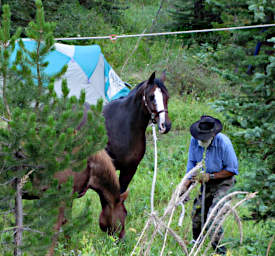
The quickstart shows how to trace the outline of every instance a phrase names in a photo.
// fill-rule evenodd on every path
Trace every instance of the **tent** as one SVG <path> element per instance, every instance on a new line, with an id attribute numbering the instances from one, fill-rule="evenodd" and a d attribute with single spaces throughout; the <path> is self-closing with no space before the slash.
<path id="1" fill-rule="evenodd" d="M 126 96 L 130 91 L 106 60 L 98 45 L 79 46 L 77 45 L 68 45 L 59 43 L 55 43 L 55 50 L 49 53 L 45 59 L 50 63 L 44 71 L 49 75 L 54 74 L 61 70 L 64 65 L 68 65 L 68 68 L 65 74 L 62 78 L 66 78 L 70 92 L 69 96 L 79 96 L 82 89 L 84 89 L 86 93 L 86 101 L 90 104 L 95 104 L 99 98 L 103 99 L 104 104 L 123 96 Z M 36 42 L 29 39 L 22 39 L 27 50 L 31 51 L 35 48 Z M 55 81 L 55 90 L 58 96 L 62 95 L 61 85 L 62 83 L 62 79 Z M 15 50 L 11 56 L 11 61 L 14 61 L 16 57 L 16 53 L 19 48 L 19 44 L 16 44 Z"/>

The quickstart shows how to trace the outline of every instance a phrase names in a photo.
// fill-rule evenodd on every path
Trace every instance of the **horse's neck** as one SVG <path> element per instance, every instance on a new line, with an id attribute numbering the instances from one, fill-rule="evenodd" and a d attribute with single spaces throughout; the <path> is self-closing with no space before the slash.
<path id="1" fill-rule="evenodd" d="M 88 162 L 88 166 L 90 173 L 89 187 L 96 191 L 100 197 L 101 202 L 102 206 L 107 204 L 112 205 L 119 199 L 120 193 L 120 187 L 117 175 L 111 159 L 105 151 L 106 150 L 101 150 L 94 155 L 89 158 Z"/>
<path id="2" fill-rule="evenodd" d="M 115 203 L 118 201 L 110 191 L 100 190 L 96 189 L 95 191 L 96 191 L 100 198 L 100 202 L 101 202 L 102 209 L 107 205 L 112 206 L 110 207 L 114 207 Z"/>
<path id="3" fill-rule="evenodd" d="M 107 188 L 109 187 L 104 187 L 100 186 L 102 187 L 96 187 L 96 188 L 91 187 L 92 189 L 96 191 L 100 198 L 100 202 L 101 202 L 102 209 L 107 205 L 109 205 L 112 209 L 119 200 L 120 192 L 120 190 L 114 193 L 114 192 L 109 189 Z"/>
<path id="4" fill-rule="evenodd" d="M 131 115 L 129 115 L 129 120 L 131 123 L 135 123 L 135 128 L 139 128 L 137 130 L 141 132 L 141 133 L 145 133 L 145 131 L 149 123 L 150 117 L 146 108 L 144 105 L 142 98 L 142 97 L 136 95 L 132 95 L 134 96 L 129 97 L 127 104 L 125 104 L 127 111 L 131 111 Z"/>

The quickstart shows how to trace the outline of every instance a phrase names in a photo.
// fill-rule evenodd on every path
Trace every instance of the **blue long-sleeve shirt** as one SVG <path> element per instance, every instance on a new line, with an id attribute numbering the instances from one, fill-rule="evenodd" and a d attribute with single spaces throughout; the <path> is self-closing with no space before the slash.
<path id="1" fill-rule="evenodd" d="M 229 138 L 225 135 L 219 132 L 214 138 L 211 144 L 207 149 L 205 162 L 206 166 L 206 173 L 213 173 L 218 172 L 222 170 L 226 170 L 227 171 L 232 172 L 237 175 L 238 173 L 238 161 L 232 144 Z M 188 173 L 197 163 L 201 161 L 203 156 L 204 148 L 199 145 L 197 140 L 193 137 L 191 137 L 191 142 L 190 142 L 188 159 L 187 168 Z"/>

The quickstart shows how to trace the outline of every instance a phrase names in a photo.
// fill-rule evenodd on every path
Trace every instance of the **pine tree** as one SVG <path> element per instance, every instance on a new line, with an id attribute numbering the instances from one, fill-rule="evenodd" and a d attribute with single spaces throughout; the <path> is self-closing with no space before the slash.
<path id="1" fill-rule="evenodd" d="M 258 195 L 251 205 L 252 211 L 252 218 L 256 220 L 263 220 L 275 218 L 274 202 L 275 196 L 273 187 L 275 180 L 274 172 L 275 160 L 275 135 L 274 137 L 275 122 L 274 118 L 275 114 L 275 89 L 274 85 L 275 75 L 275 57 L 271 56 L 265 73 L 256 73 L 252 82 L 248 83 L 242 87 L 240 97 L 235 97 L 231 95 L 226 95 L 220 100 L 216 102 L 216 106 L 227 114 L 228 120 L 234 125 L 239 127 L 240 131 L 235 134 L 238 145 L 247 151 L 251 156 L 253 165 L 245 175 L 246 181 L 244 189 L 250 191 L 258 191 Z M 275 44 L 275 36 L 269 41 Z"/>
<path id="2" fill-rule="evenodd" d="M 122 0 L 82 0 L 78 1 L 74 0 L 49 0 L 43 1 L 43 5 L 45 16 L 48 21 L 56 22 L 57 25 L 55 33 L 56 38 L 57 37 L 79 36 L 77 35 L 86 36 L 97 35 L 101 28 L 108 29 L 107 24 L 118 26 L 116 25 L 123 25 L 121 19 L 124 10 L 128 8 L 127 2 Z M 11 31 L 13 34 L 18 26 L 25 27 L 29 24 L 30 21 L 34 19 L 35 15 L 35 0 L 28 1 L 16 0 L 0 0 L 0 20 L 1 18 L 1 4 L 9 4 L 12 13 L 11 20 Z M 23 31 L 23 36 L 26 37 L 25 31 Z M 104 24 L 104 20 L 106 24 Z"/>
<path id="3" fill-rule="evenodd" d="M 263 72 L 268 64 L 268 56 L 273 54 L 272 44 L 268 41 L 275 33 L 274 27 L 269 28 L 242 30 L 238 30 L 209 33 L 195 33 L 191 35 L 183 35 L 183 45 L 198 43 L 202 45 L 206 43 L 214 49 L 213 54 L 209 54 L 213 57 L 213 65 L 219 68 L 218 72 L 227 79 L 231 79 L 233 84 L 241 78 L 245 79 L 247 74 L 251 74 L 255 72 Z M 262 23 L 273 23 L 274 17 L 274 5 L 271 0 L 264 1 L 250 0 L 232 0 L 228 1 L 224 0 L 211 0 L 207 1 L 201 0 L 178 0 L 173 2 L 170 12 L 173 22 L 168 25 L 169 29 L 176 30 L 185 30 L 243 26 L 247 26 Z M 239 77 L 235 78 L 236 73 Z"/>
<path id="4" fill-rule="evenodd" d="M 230 33 L 224 31 L 224 39 L 221 43 L 223 44 L 223 65 L 228 66 L 228 65 L 241 75 L 246 73 L 250 75 L 256 72 L 264 72 L 265 69 L 268 63 L 268 55 L 271 55 L 273 51 L 272 45 L 268 40 L 273 36 L 275 32 L 274 28 L 270 27 L 269 28 L 238 30 L 233 31 Z M 215 7 L 220 9 L 222 21 L 220 24 L 213 24 L 216 27 L 246 26 L 264 23 L 271 23 L 274 19 L 274 8 L 272 9 L 272 1 L 268 0 L 261 3 L 255 0 L 249 1 L 245 0 L 239 1 L 227 1 L 223 2 L 213 0 L 212 3 Z"/>
<path id="5" fill-rule="evenodd" d="M 77 230 L 78 223 L 72 223 L 69 210 L 72 202 L 72 179 L 60 187 L 53 177 L 55 173 L 70 167 L 74 171 L 80 171 L 85 167 L 88 156 L 103 148 L 106 142 L 106 137 L 102 114 L 102 100 L 89 111 L 87 123 L 80 130 L 76 129 L 82 119 L 85 100 L 85 95 L 83 91 L 79 99 L 75 97 L 68 97 L 69 91 L 66 81 L 62 82 L 63 97 L 58 98 L 54 90 L 54 80 L 62 75 L 66 70 L 65 66 L 61 72 L 50 77 L 46 75 L 44 71 L 48 64 L 45 60 L 45 56 L 54 48 L 54 42 L 53 33 L 55 25 L 45 21 L 44 12 L 41 1 L 37 0 L 35 21 L 30 22 L 25 32 L 27 36 L 35 42 L 36 47 L 33 52 L 25 48 L 22 40 L 18 39 L 19 32 L 10 39 L 10 13 L 8 5 L 3 7 L 3 20 L 0 32 L 0 64 L 1 90 L 2 94 L 0 107 L 2 120 L 0 128 L 0 182 L 1 186 L 0 195 L 0 201 L 1 217 L 0 221 L 1 229 L 5 232 L 0 234 L 3 242 L 0 246 L 1 253 L 9 255 L 14 248 L 14 254 L 20 256 L 22 252 L 32 255 L 44 255 L 51 242 L 54 233 L 53 226 L 56 221 L 58 209 L 61 202 L 66 202 L 66 217 L 69 223 L 68 228 L 75 224 L 74 229 Z M 14 63 L 10 63 L 10 56 L 14 49 L 15 39 L 17 39 L 20 47 Z M 22 202 L 22 193 L 41 197 L 37 200 Z M 12 235 L 15 230 L 16 236 L 14 245 Z M 48 188 L 44 193 L 41 188 Z"/>
<path id="6" fill-rule="evenodd" d="M 167 25 L 168 28 L 177 31 L 182 31 L 202 29 L 212 28 L 213 27 L 212 23 L 216 22 L 221 21 L 220 13 L 209 5 L 209 1 L 201 0 L 177 0 L 173 2 L 172 7 L 168 10 L 172 19 L 171 23 Z M 192 34 L 183 36 L 184 42 L 190 45 L 195 42 L 200 44 L 207 43 L 217 44 L 219 38 L 218 36 L 210 33 L 201 33 L 199 34 Z"/>

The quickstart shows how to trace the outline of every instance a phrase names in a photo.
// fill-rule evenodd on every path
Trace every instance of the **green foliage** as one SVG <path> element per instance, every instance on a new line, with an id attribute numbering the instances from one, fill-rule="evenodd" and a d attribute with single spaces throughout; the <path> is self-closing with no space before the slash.
<path id="1" fill-rule="evenodd" d="M 46 16 L 48 20 L 56 23 L 57 24 L 55 32 L 55 37 L 68 37 L 87 36 L 91 36 L 100 35 L 102 31 L 106 31 L 110 28 L 105 24 L 103 15 L 98 13 L 95 8 L 87 9 L 81 5 L 76 1 L 70 0 L 72 1 L 62 1 L 56 8 L 58 9 L 54 12 L 48 11 L 47 16 Z M 82 42 L 74 41 L 75 44 L 84 43 Z"/>
<path id="2" fill-rule="evenodd" d="M 107 59 L 124 81 L 134 85 L 144 80 L 156 69 L 158 75 L 162 70 L 167 69 L 167 84 L 171 97 L 169 104 L 169 115 L 172 120 L 172 132 L 158 138 L 158 166 L 159 170 L 156 191 L 157 209 L 161 211 L 165 206 L 174 187 L 184 173 L 186 166 L 188 146 L 190 139 L 189 126 L 203 114 L 210 114 L 222 120 L 225 134 L 229 134 L 239 158 L 240 174 L 237 178 L 240 190 L 258 191 L 258 196 L 249 206 L 241 209 L 243 215 L 258 219 L 272 216 L 272 210 L 274 178 L 271 173 L 274 160 L 272 149 L 274 145 L 273 135 L 274 125 L 268 118 L 269 114 L 274 116 L 274 100 L 268 99 L 267 95 L 275 95 L 271 77 L 266 74 L 274 72 L 274 61 L 268 61 L 274 52 L 270 40 L 275 28 L 267 28 L 186 35 L 119 39 L 113 42 L 109 40 L 73 41 L 72 44 L 99 44 Z M 147 0 L 127 1 L 50 0 L 43 3 L 46 20 L 55 22 L 55 37 L 83 36 L 117 34 L 132 34 L 144 32 L 199 29 L 270 23 L 274 22 L 274 5 L 271 0 L 260 1 L 256 0 L 227 1 L 223 0 L 191 1 L 151 1 Z M 53 82 L 50 77 L 40 76 L 33 71 L 36 55 L 27 53 L 22 46 L 15 64 L 8 69 L 7 57 L 12 52 L 14 40 L 10 40 L 6 29 L 5 35 L 10 44 L 1 45 L 0 68 L 6 95 L 0 105 L 1 116 L 11 120 L 16 116 L 18 123 L 11 123 L 12 137 L 9 131 L 7 122 L 0 120 L 1 138 L 12 138 L 12 146 L 16 151 L 19 147 L 33 156 L 26 159 L 39 168 L 28 178 L 23 190 L 39 193 L 31 181 L 33 175 L 46 176 L 47 171 L 42 167 L 42 162 L 51 167 L 52 172 L 68 167 L 73 158 L 78 159 L 75 168 L 83 163 L 84 155 L 64 157 L 61 162 L 56 161 L 56 155 L 77 145 L 72 130 L 81 118 L 83 99 L 56 98 L 53 89 Z M 98 217 L 100 206 L 97 195 L 91 191 L 83 198 L 74 201 L 72 220 L 65 226 L 66 230 L 60 234 L 60 242 L 56 255 L 100 255 L 105 254 L 128 255 L 133 248 L 149 211 L 150 191 L 147 186 L 151 184 L 153 168 L 153 145 L 150 127 L 147 133 L 147 152 L 130 186 L 130 195 L 126 202 L 128 211 L 126 237 L 124 243 L 117 243 L 101 232 L 98 226 Z M 239 246 L 239 234 L 231 219 L 228 223 L 229 237 L 225 237 L 232 255 L 264 255 L 274 229 L 268 220 L 256 224 L 252 221 L 243 222 L 244 244 Z M 38 231 L 51 230 L 54 221 L 51 217 L 50 205 L 59 204 L 54 188 L 46 192 L 41 200 L 24 203 L 25 218 L 23 223 Z M 20 173 L 12 169 L 1 173 L 0 183 L 7 185 L 1 186 L 0 199 L 1 207 L 0 230 L 14 226 L 13 213 L 8 211 L 13 207 L 14 187 L 5 183 L 14 177 L 21 177 L 33 168 L 23 168 Z M 13 35 L 18 26 L 26 27 L 30 21 L 34 19 L 36 10 L 34 1 L 2 0 L 1 3 L 8 3 L 11 7 L 11 26 L 10 30 Z M 24 231 L 24 250 L 31 254 L 39 252 L 38 247 L 45 249 L 49 241 L 39 233 Z M 173 227 L 187 243 L 191 240 L 190 221 L 191 203 L 186 205 L 186 213 L 189 219 L 182 228 L 177 227 L 177 223 L 172 223 Z M 0 234 L 0 251 L 11 255 L 11 246 L 13 238 L 10 231 Z M 102 105 L 92 108 L 92 116 L 90 120 L 104 134 L 99 115 Z M 168 239 L 167 254 L 181 255 L 182 251 L 177 246 L 172 239 Z M 218 103 L 218 113 L 207 105 L 214 99 L 219 99 L 222 104 Z M 162 245 L 162 236 L 153 247 L 152 254 L 157 255 Z M 48 47 L 44 42 L 39 48 L 40 56 L 47 51 Z M 37 87 L 38 82 L 49 85 L 38 92 Z M 89 137 L 90 141 L 97 140 L 97 129 Z M 65 195 L 71 187 L 69 181 L 68 185 L 61 188 Z M 9 21 L 1 12 L 1 24 Z M 105 135 L 95 147 L 104 145 Z M 10 157 L 9 163 L 17 163 L 17 159 Z M 221 92 L 227 92 L 228 96 L 220 98 Z M 46 64 L 40 59 L 42 72 Z M 258 56 L 255 53 L 256 46 L 260 46 Z M 255 80 L 248 73 L 256 73 Z M 69 111 L 73 106 L 75 110 L 74 115 Z M 64 83 L 64 96 L 68 93 Z M 274 245 L 269 253 L 274 255 Z M 49 181 L 53 188 L 58 185 Z M 160 3 L 163 7 L 158 14 Z M 6 157 L 0 154 L 1 161 Z M 3 103 L 6 97 L 8 104 Z M 44 156 L 49 155 L 52 161 Z M 28 34 L 24 30 L 23 37 Z M 66 217 L 71 218 L 68 211 Z M 66 238 L 69 233 L 71 240 Z M 253 155 L 248 158 L 248 152 Z M 49 212 L 48 220 L 45 214 Z M 29 130 L 24 127 L 27 123 Z M 262 117 L 266 119 L 264 124 Z"/>
<path id="3" fill-rule="evenodd" d="M 196 41 L 200 46 L 199 52 L 203 52 L 210 56 L 205 61 L 208 65 L 211 63 L 214 70 L 226 79 L 230 80 L 232 85 L 238 85 L 238 79 L 247 78 L 247 74 L 251 74 L 255 72 L 263 72 L 268 62 L 268 56 L 273 54 L 272 46 L 268 41 L 274 33 L 274 27 L 260 29 L 227 31 L 212 33 L 202 33 L 183 36 L 183 44 L 190 46 Z M 176 1 L 170 11 L 173 18 L 172 23 L 168 25 L 168 29 L 179 30 L 183 30 L 215 28 L 254 25 L 255 21 L 265 23 L 272 23 L 274 19 L 274 8 L 271 1 L 249 1 L 245 0 L 237 1 L 218 1 L 212 0 L 208 1 L 200 0 L 192 0 L 188 1 Z M 206 44 L 207 48 L 212 47 L 214 51 L 208 51 L 204 52 Z"/>
<path id="4" fill-rule="evenodd" d="M 259 197 L 257 197 L 257 203 L 253 205 L 254 211 L 253 215 L 257 220 L 275 217 L 274 206 L 273 208 L 274 194 L 272 188 L 274 184 L 274 174 L 273 176 L 275 153 L 275 139 L 274 132 L 275 124 L 274 120 L 275 112 L 275 104 L 274 106 L 275 96 L 274 84 L 275 74 L 274 70 L 275 62 L 275 57 L 269 57 L 270 62 L 266 69 L 266 74 L 261 74 L 259 73 L 255 74 L 253 83 L 245 85 L 241 89 L 241 94 L 238 98 L 234 98 L 230 95 L 226 95 L 220 100 L 215 103 L 217 107 L 227 113 L 228 121 L 242 129 L 235 134 L 239 139 L 239 143 L 246 147 L 248 152 L 254 155 L 256 159 L 260 159 L 260 164 L 255 165 L 248 174 L 248 185 L 249 190 L 259 190 Z M 255 172 L 252 176 L 251 172 Z"/>
<path id="5" fill-rule="evenodd" d="M 173 2 L 170 9 L 168 10 L 172 18 L 172 22 L 166 25 L 167 28 L 176 31 L 194 30 L 201 29 L 212 28 L 212 23 L 217 22 L 221 20 L 219 11 L 211 6 L 208 1 L 202 0 L 178 0 Z M 197 34 L 183 35 L 182 37 L 186 43 L 190 45 L 195 42 L 200 43 L 198 44 L 209 42 L 215 45 L 219 42 L 219 37 L 212 33 L 200 33 L 202 34 Z"/>
<path id="6" fill-rule="evenodd" d="M 58 209 L 61 204 L 66 204 L 65 218 L 71 223 L 64 228 L 65 233 L 72 229 L 76 230 L 81 229 L 80 220 L 76 218 L 75 223 L 71 221 L 70 207 L 72 203 L 72 179 L 61 185 L 54 178 L 55 173 L 69 168 L 74 171 L 80 171 L 85 168 L 88 156 L 103 148 L 106 143 L 106 137 L 102 112 L 102 102 L 98 102 L 89 112 L 86 124 L 79 131 L 77 128 L 83 118 L 85 97 L 85 93 L 83 91 L 79 100 L 74 97 L 68 97 L 69 91 L 65 80 L 62 84 L 63 97 L 58 99 L 53 87 L 54 80 L 64 74 L 66 67 L 59 73 L 52 76 L 46 76 L 44 71 L 48 64 L 45 60 L 45 56 L 54 48 L 53 31 L 56 25 L 45 21 L 43 8 L 41 1 L 37 0 L 36 5 L 37 9 L 35 20 L 30 22 L 25 34 L 35 43 L 35 51 L 30 51 L 25 48 L 23 42 L 19 41 L 20 50 L 18 51 L 15 63 L 10 63 L 9 58 L 14 49 L 15 35 L 10 41 L 9 34 L 9 8 L 4 5 L 3 14 L 4 20 L 0 33 L 0 55 L 2 59 L 0 73 L 1 79 L 1 111 L 4 119 L 9 123 L 0 127 L 0 154 L 1 170 L 0 183 L 2 184 L 0 194 L 0 204 L 1 214 L 13 213 L 15 193 L 14 180 L 21 180 L 22 190 L 24 194 L 41 197 L 38 200 L 24 203 L 23 210 L 24 215 L 23 226 L 30 228 L 23 231 L 23 240 L 20 248 L 25 254 L 44 255 L 52 240 Z M 8 246 L 0 247 L 1 252 L 8 255 L 13 248 L 12 243 L 8 242 Z M 14 218 L 10 217 L 3 224 L 5 228 L 15 226 Z M 12 239 L 12 228 L 7 236 L 1 237 L 5 243 Z"/>
<path id="7" fill-rule="evenodd" d="M 52 0 L 48 1 L 43 1 L 43 4 L 45 12 L 45 16 L 48 21 L 55 22 L 57 25 L 55 33 L 56 37 L 83 36 L 99 35 L 102 30 L 106 31 L 110 28 L 105 24 L 111 24 L 118 27 L 121 22 L 122 13 L 128 6 L 127 2 L 122 0 L 107 0 L 101 1 L 95 0 L 91 1 L 79 0 L 81 1 L 69 0 L 65 1 L 59 0 Z M 35 1 L 6 0 L 2 0 L 2 4 L 10 4 L 12 15 L 12 33 L 14 33 L 17 26 L 26 27 L 31 20 L 35 17 Z M 23 31 L 24 36 L 28 35 Z"/>
<path id="8" fill-rule="evenodd" d="M 199 63 L 199 56 L 194 55 L 190 57 L 183 52 L 174 62 L 170 62 L 167 66 L 169 85 L 169 91 L 175 93 L 179 95 L 189 94 L 193 95 L 196 99 L 215 98 L 223 91 L 226 86 L 226 81 L 222 79 L 214 72 L 204 65 Z"/>
<path id="9" fill-rule="evenodd" d="M 210 115 L 220 119 L 223 124 L 223 131 L 226 133 L 231 132 L 231 127 L 225 122 L 225 119 L 222 113 L 217 113 L 217 111 L 211 108 L 211 105 L 207 102 L 202 101 L 198 101 L 192 97 L 188 96 L 180 97 L 175 95 L 169 103 L 169 116 L 172 122 L 173 130 L 181 131 L 182 130 L 188 132 L 191 125 L 194 121 L 199 120 L 202 115 Z"/>

